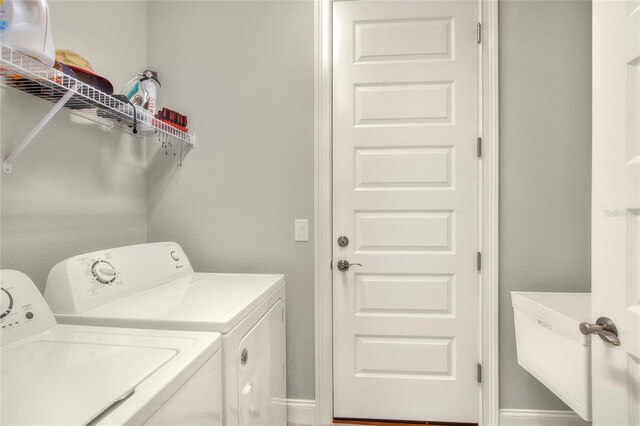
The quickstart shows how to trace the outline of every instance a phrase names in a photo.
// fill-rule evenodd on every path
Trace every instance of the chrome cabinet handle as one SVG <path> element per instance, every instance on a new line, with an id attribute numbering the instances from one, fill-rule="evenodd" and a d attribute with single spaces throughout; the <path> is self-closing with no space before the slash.
<path id="1" fill-rule="evenodd" d="M 349 270 L 350 266 L 358 266 L 362 267 L 362 264 L 358 263 L 350 263 L 346 260 L 339 260 L 337 263 L 337 267 L 339 270 L 344 272 L 345 271 Z"/>
<path id="2" fill-rule="evenodd" d="M 596 324 L 592 324 L 584 322 L 579 325 L 580 330 L 583 335 L 598 334 L 602 340 L 615 346 L 619 346 L 621 344 L 616 327 L 612 320 L 606 317 L 601 317 L 597 319 Z"/>

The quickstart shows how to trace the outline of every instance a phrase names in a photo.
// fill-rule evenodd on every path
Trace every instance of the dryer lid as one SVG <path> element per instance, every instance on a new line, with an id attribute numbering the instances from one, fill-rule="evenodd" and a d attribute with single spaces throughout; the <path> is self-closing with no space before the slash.
<path id="1" fill-rule="evenodd" d="M 228 332 L 279 288 L 284 282 L 284 275 L 256 274 L 238 274 L 195 273 L 99 307 L 77 314 L 61 314 L 56 316 L 62 321 L 81 324 L 181 330 Z"/>
<path id="2" fill-rule="evenodd" d="M 40 340 L 36 340 L 2 351 L 1 376 L 2 403 L 1 424 L 23 425 L 52 424 L 85 425 L 116 402 L 127 397 L 137 386 L 178 353 L 172 349 Z"/>

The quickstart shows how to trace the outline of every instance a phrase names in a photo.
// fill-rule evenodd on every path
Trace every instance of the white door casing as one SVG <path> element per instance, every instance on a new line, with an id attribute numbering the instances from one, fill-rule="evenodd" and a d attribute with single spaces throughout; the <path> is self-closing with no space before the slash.
<path id="1" fill-rule="evenodd" d="M 333 310 L 334 417 L 459 422 L 478 422 L 477 364 L 479 351 L 477 250 L 478 246 L 478 163 L 476 141 L 478 134 L 478 46 L 476 36 L 479 3 L 470 1 L 388 1 L 384 2 L 335 2 L 333 6 L 333 253 Z M 343 272 L 336 267 L 338 259 L 361 264 Z M 338 246 L 337 237 L 345 235 L 350 241 L 346 247 Z"/>
<path id="2" fill-rule="evenodd" d="M 592 219 L 592 320 L 602 316 L 612 318 L 618 329 L 621 346 L 616 347 L 592 336 L 592 377 L 593 425 L 640 425 L 640 2 L 635 1 L 593 1 L 593 160 Z"/>

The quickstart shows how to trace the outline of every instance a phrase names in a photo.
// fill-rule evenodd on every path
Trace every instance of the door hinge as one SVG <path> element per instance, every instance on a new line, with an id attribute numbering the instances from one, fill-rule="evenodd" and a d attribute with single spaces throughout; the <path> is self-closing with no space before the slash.
<path id="1" fill-rule="evenodd" d="M 481 44 L 482 40 L 482 25 L 483 24 L 479 23 L 477 25 L 477 43 L 480 44 Z"/>
<path id="2" fill-rule="evenodd" d="M 483 138 L 479 137 L 477 139 L 477 156 L 479 159 L 482 155 L 482 139 Z"/>
<path id="3" fill-rule="evenodd" d="M 482 366 L 479 362 L 477 365 L 477 383 L 482 383 Z"/>
<path id="4" fill-rule="evenodd" d="M 330 261 L 330 269 L 333 270 L 333 261 Z"/>
<path id="5" fill-rule="evenodd" d="M 477 271 L 481 271 L 482 267 L 482 256 L 481 252 L 477 252 Z"/>

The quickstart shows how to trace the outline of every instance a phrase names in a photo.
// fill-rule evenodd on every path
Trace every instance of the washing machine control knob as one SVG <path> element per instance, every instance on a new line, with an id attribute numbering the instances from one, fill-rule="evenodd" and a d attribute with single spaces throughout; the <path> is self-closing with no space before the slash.
<path id="1" fill-rule="evenodd" d="M 0 294 L 1 301 L 0 310 L 0 319 L 8 315 L 11 311 L 13 307 L 13 297 L 6 289 L 2 288 Z"/>
<path id="2" fill-rule="evenodd" d="M 108 262 L 103 260 L 99 260 L 94 262 L 91 269 L 94 277 L 99 283 L 105 284 L 109 284 L 115 281 L 116 277 L 116 273 L 115 268 Z"/>

